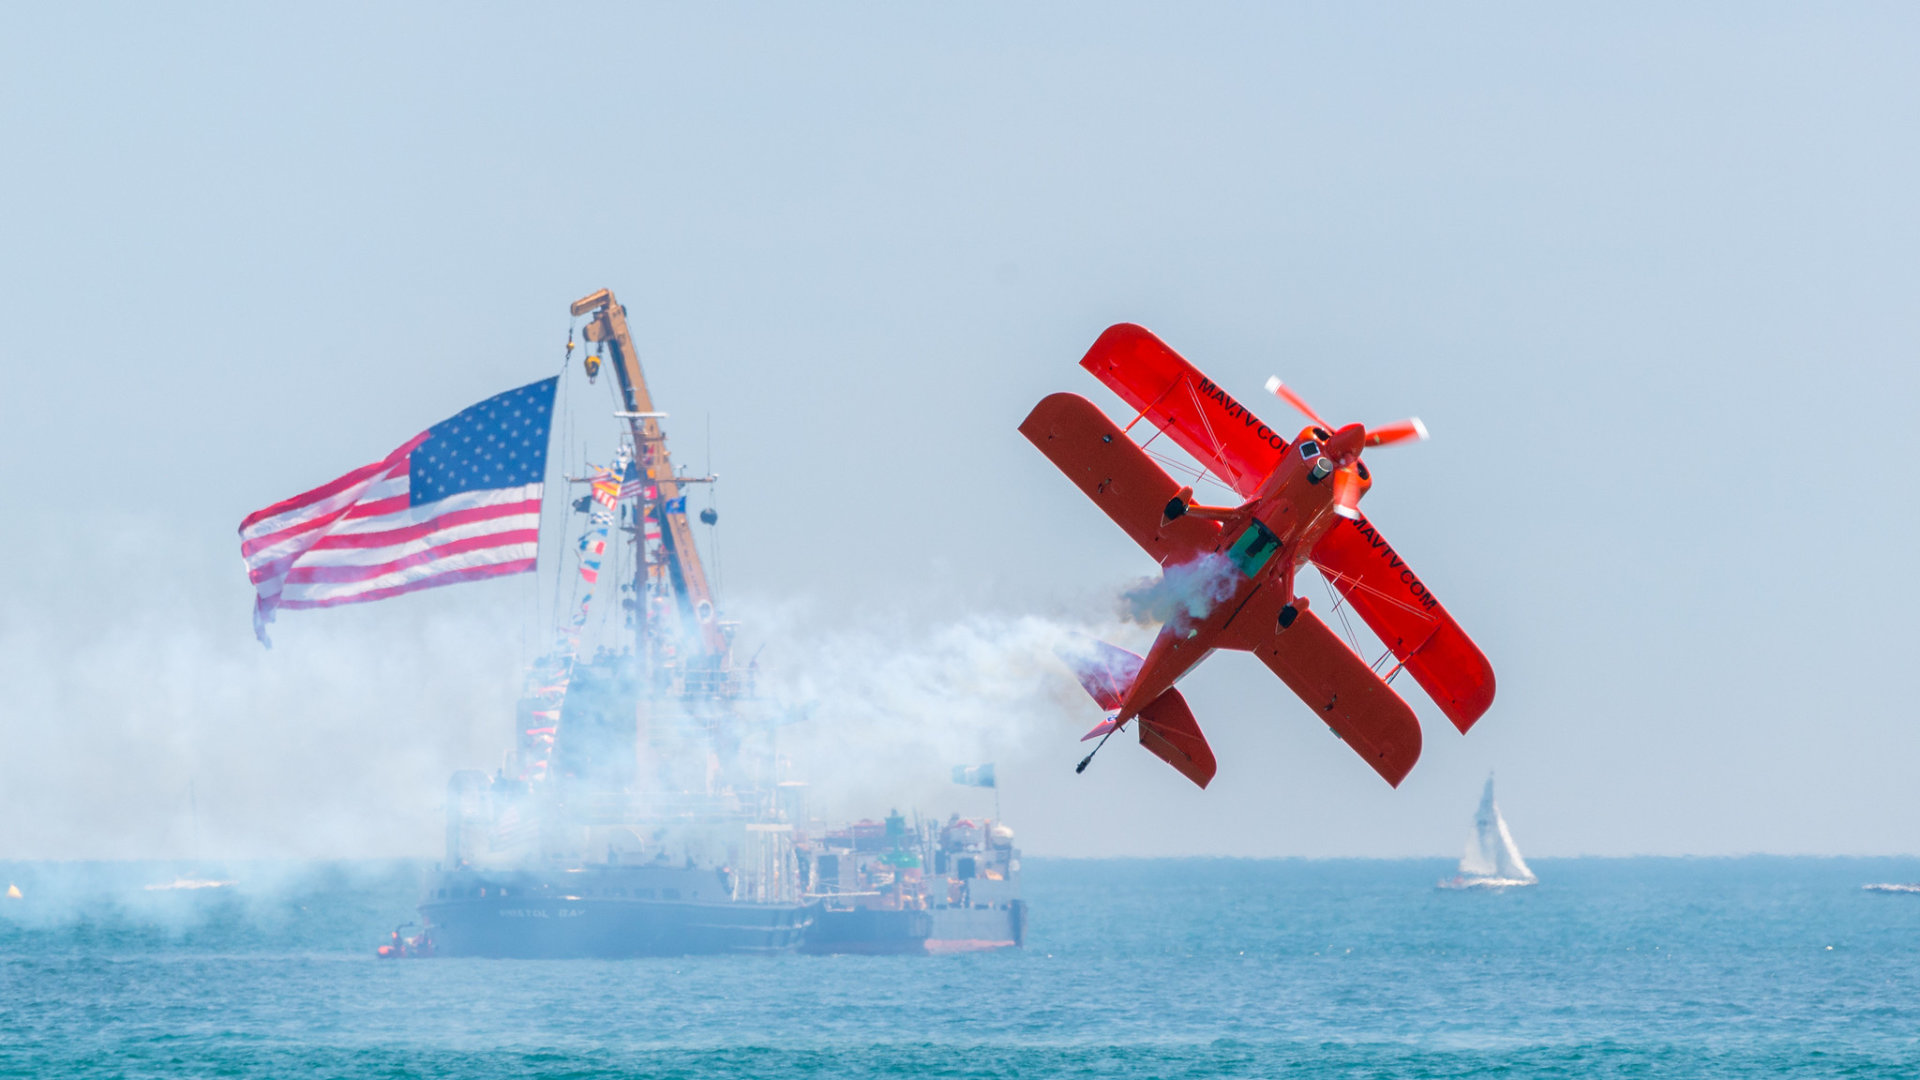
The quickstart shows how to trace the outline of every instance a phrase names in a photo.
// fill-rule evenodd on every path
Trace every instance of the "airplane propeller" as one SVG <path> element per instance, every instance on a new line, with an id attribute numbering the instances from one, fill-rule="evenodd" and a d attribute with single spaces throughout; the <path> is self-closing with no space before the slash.
<path id="1" fill-rule="evenodd" d="M 1360 449 L 1411 441 L 1423 441 L 1431 437 L 1424 423 L 1416 417 L 1365 429 L 1357 447 L 1341 437 L 1348 433 L 1344 428 L 1328 442 L 1343 442 L 1352 447 L 1334 455 L 1337 465 L 1333 478 L 1334 512 L 1352 520 L 1358 517 L 1358 502 L 1365 489 L 1366 474 L 1360 462 Z M 1316 413 L 1306 401 L 1275 376 L 1268 379 L 1265 388 L 1302 414 L 1319 428 L 1330 431 L 1334 429 Z"/>
<path id="2" fill-rule="evenodd" d="M 1331 426 L 1318 415 L 1306 401 L 1288 387 L 1276 376 L 1270 376 L 1265 385 L 1266 389 L 1290 405 L 1319 427 L 1331 430 Z"/>
<path id="3" fill-rule="evenodd" d="M 1368 447 L 1387 445 L 1407 441 L 1424 441 L 1430 437 L 1425 425 L 1418 417 L 1387 423 L 1377 428 L 1368 429 L 1364 445 Z"/>

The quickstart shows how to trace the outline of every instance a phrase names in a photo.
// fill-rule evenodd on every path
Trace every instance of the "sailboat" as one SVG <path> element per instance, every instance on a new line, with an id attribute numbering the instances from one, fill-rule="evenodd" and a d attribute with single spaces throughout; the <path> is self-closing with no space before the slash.
<path id="1" fill-rule="evenodd" d="M 1468 842 L 1456 876 L 1438 883 L 1442 889 L 1500 889 L 1537 884 L 1537 878 L 1523 860 L 1495 801 L 1493 779 L 1490 774 L 1474 819 L 1474 832 Z"/>
<path id="2" fill-rule="evenodd" d="M 229 887 L 236 883 L 232 880 L 209 879 L 191 872 L 179 876 L 171 882 L 144 885 L 145 891 L 162 891 L 195 890 Z M 190 827 L 190 861 L 196 865 L 199 861 L 197 804 L 193 785 L 190 781 L 188 795 Z"/>

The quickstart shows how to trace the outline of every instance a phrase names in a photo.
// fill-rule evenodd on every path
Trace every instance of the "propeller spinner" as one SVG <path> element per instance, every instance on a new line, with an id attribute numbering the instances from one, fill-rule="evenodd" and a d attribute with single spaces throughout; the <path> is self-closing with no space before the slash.
<path id="1" fill-rule="evenodd" d="M 1339 455 L 1333 480 L 1334 512 L 1349 519 L 1358 518 L 1358 502 L 1367 487 L 1368 478 L 1360 461 L 1360 447 Z M 1416 417 L 1365 429 L 1361 447 L 1367 448 L 1411 441 L 1424 441 L 1430 437 L 1426 425 Z M 1275 376 L 1268 379 L 1265 388 L 1322 429 L 1332 430 L 1332 426 L 1325 422 L 1306 401 Z"/>

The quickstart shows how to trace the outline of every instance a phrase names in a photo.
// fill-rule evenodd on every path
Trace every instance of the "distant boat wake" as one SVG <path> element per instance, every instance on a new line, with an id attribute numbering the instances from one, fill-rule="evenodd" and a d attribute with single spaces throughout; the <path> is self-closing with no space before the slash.
<path id="1" fill-rule="evenodd" d="M 1495 802 L 1493 778 L 1489 775 L 1474 822 L 1474 830 L 1455 876 L 1437 883 L 1441 889 L 1502 889 L 1534 885 L 1538 879 L 1525 863 Z"/>
<path id="2" fill-rule="evenodd" d="M 144 890 L 152 891 L 196 890 L 232 886 L 236 882 L 229 880 L 216 880 L 187 877 L 180 877 L 171 882 L 145 885 Z"/>
<path id="3" fill-rule="evenodd" d="M 1920 893 L 1920 883 L 1873 883 L 1862 886 L 1863 890 L 1894 893 Z"/>

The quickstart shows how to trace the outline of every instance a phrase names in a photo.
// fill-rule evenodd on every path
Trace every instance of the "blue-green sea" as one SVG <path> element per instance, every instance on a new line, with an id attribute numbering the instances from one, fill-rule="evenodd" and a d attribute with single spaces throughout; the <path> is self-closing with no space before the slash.
<path id="1" fill-rule="evenodd" d="M 35 1077 L 988 1077 L 1535 1077 L 1920 1076 L 1920 895 L 1863 892 L 1864 882 L 1920 880 L 1920 859 L 1537 859 L 1540 886 L 1499 893 L 1440 892 L 1434 884 L 1452 869 L 1446 860 L 1025 860 L 1032 921 L 1026 950 L 941 958 L 735 957 L 629 961 L 376 960 L 373 950 L 411 911 L 420 863 L 242 863 L 219 867 L 114 863 L 0 863 L 23 898 L 0 901 L 0 1073 Z M 187 872 L 236 882 L 218 889 L 148 891 Z"/>

